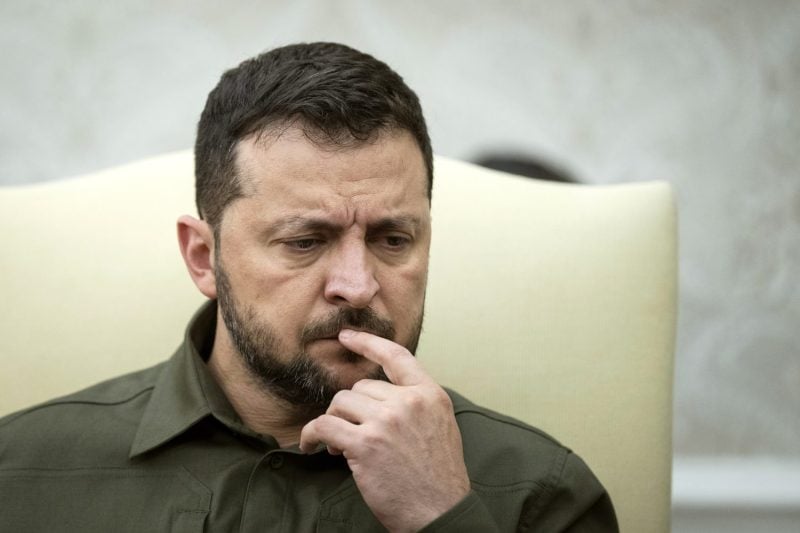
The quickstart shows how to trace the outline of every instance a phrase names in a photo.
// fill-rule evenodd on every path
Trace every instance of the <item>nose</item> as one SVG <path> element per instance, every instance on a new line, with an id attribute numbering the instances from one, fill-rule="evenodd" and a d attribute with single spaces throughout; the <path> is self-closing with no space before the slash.
<path id="1" fill-rule="evenodd" d="M 364 308 L 370 305 L 380 287 L 375 277 L 374 266 L 366 243 L 359 239 L 343 240 L 331 253 L 324 292 L 324 296 L 327 301 L 338 306 L 348 306 L 354 308 Z"/>

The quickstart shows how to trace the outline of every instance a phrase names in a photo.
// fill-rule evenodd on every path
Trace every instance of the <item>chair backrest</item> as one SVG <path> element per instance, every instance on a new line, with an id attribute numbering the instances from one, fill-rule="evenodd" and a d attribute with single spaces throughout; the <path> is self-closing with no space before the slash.
<path id="1" fill-rule="evenodd" d="M 541 427 L 582 455 L 610 491 L 624 531 L 669 531 L 671 456 L 671 401 L 676 299 L 676 224 L 671 190 L 663 183 L 598 186 L 553 184 L 512 176 L 437 156 L 433 204 L 433 239 L 424 333 L 417 355 L 439 380 L 477 402 Z M 177 246 L 174 223 L 179 214 L 194 212 L 191 153 L 180 152 L 85 176 L 38 185 L 0 188 L 0 274 L 5 306 L 0 323 L 0 414 L 163 360 L 180 341 L 185 324 L 202 299 L 185 272 Z"/>

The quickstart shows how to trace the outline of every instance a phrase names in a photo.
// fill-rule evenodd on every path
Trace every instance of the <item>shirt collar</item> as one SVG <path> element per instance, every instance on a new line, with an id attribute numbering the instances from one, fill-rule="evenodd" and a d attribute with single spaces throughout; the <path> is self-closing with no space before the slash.
<path id="1" fill-rule="evenodd" d="M 216 301 L 209 301 L 196 312 L 186 330 L 184 341 L 164 367 L 158 378 L 137 430 L 129 455 L 132 458 L 160 446 L 188 429 L 203 418 L 211 415 L 234 430 L 247 434 L 251 433 L 244 426 L 206 366 L 205 359 L 210 353 L 216 327 L 217 309 Z"/>

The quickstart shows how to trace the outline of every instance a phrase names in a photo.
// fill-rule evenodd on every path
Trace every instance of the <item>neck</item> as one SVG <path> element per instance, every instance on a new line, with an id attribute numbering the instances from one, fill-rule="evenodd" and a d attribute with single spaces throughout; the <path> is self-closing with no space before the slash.
<path id="1" fill-rule="evenodd" d="M 247 427 L 254 432 L 274 437 L 280 446 L 284 447 L 299 442 L 300 433 L 304 425 L 315 416 L 306 410 L 293 405 L 269 392 L 266 388 L 249 370 L 236 351 L 220 316 L 217 322 L 216 333 L 211 355 L 207 364 L 212 375 L 221 388 L 234 409 Z"/>

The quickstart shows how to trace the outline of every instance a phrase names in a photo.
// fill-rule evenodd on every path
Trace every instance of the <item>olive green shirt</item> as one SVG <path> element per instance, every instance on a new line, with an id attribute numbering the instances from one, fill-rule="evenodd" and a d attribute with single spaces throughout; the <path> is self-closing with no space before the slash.
<path id="1" fill-rule="evenodd" d="M 305 456 L 296 447 L 280 448 L 272 436 L 257 434 L 245 427 L 206 368 L 202 354 L 208 356 L 213 338 L 216 309 L 213 303 L 203 307 L 190 324 L 183 344 L 169 361 L 148 369 L 129 374 L 0 419 L 0 531 L 82 532 L 305 532 L 384 531 L 361 497 L 344 459 L 323 450 Z M 431 532 L 548 531 L 617 531 L 615 515 L 607 493 L 581 459 L 543 433 L 520 422 L 476 406 L 450 391 L 463 440 L 465 459 L 472 485 L 471 494 L 424 529 Z"/>

